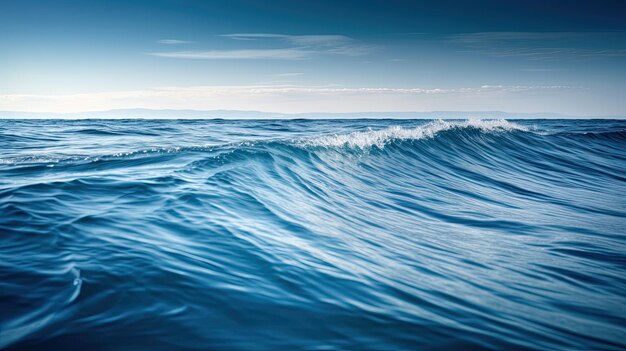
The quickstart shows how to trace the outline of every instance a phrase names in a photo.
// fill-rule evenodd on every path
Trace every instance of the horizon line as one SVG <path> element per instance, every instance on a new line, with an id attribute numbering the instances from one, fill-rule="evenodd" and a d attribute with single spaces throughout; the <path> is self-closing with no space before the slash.
<path id="1" fill-rule="evenodd" d="M 207 110 L 185 109 L 122 108 L 118 109 L 98 110 L 74 112 L 49 112 L 0 110 L 0 119 L 8 120 L 35 119 L 43 120 L 48 119 L 70 120 L 91 119 L 146 119 L 165 120 L 169 119 L 210 120 L 219 119 L 226 120 L 233 119 L 263 120 L 290 119 L 486 119 L 626 119 L 626 115 L 573 115 L 555 112 L 513 112 L 494 110 L 483 110 L 473 111 L 451 110 L 411 111 L 368 111 L 346 112 L 308 112 L 288 113 L 253 110 L 239 110 L 219 109 Z M 198 114 L 223 113 L 232 115 L 228 116 L 172 116 L 163 115 L 165 113 Z M 162 114 L 158 116 L 127 116 L 113 115 L 117 113 L 125 113 L 132 114 L 133 112 L 147 114 Z M 424 116 L 440 114 L 445 116 Z M 106 115 L 93 117 L 93 114 Z M 483 116 L 471 116 L 474 114 Z M 112 115 L 106 117 L 107 113 Z M 465 114 L 468 116 L 459 116 Z"/>

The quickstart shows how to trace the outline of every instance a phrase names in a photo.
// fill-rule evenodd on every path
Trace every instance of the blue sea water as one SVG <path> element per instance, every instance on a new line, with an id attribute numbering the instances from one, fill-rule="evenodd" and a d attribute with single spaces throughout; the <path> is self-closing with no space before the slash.
<path id="1" fill-rule="evenodd" d="M 275 120 L 267 121 L 181 120 L 1 120 L 0 125 L 0 349 L 16 350 L 329 349 L 626 349 L 626 120 L 425 121 L 421 120 Z"/>

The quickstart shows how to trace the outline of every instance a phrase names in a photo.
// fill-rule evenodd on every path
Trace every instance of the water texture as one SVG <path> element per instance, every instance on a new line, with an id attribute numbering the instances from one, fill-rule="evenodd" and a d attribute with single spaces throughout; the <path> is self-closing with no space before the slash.
<path id="1" fill-rule="evenodd" d="M 421 120 L 265 121 L 186 120 L 1 120 L 0 125 L 0 348 L 11 350 L 338 349 L 625 349 L 626 343 L 626 120 L 425 121 Z"/>

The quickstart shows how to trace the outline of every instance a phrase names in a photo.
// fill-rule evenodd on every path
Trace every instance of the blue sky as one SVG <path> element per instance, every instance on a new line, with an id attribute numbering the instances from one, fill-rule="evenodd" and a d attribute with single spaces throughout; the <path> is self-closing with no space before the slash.
<path id="1" fill-rule="evenodd" d="M 162 1 L 63 1 L 0 0 L 0 110 L 55 112 L 76 112 L 119 108 L 230 109 L 292 113 L 303 112 L 353 112 L 362 111 L 501 110 L 515 112 L 553 112 L 580 115 L 626 115 L 626 4 L 621 1 L 370 1 Z"/>

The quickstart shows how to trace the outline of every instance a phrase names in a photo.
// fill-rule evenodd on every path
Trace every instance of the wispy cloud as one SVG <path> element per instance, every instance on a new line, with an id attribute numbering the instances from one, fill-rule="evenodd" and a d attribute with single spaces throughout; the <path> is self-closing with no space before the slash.
<path id="1" fill-rule="evenodd" d="M 285 73 L 281 73 L 275 75 L 277 76 L 282 77 L 290 77 L 299 76 L 303 74 L 304 73 L 298 72 L 289 72 Z"/>
<path id="2" fill-rule="evenodd" d="M 288 48 L 286 49 L 259 49 L 237 50 L 221 50 L 199 51 L 184 51 L 151 53 L 151 55 L 156 56 L 169 58 L 192 59 L 202 59 L 206 60 L 211 59 L 276 59 L 289 60 L 302 59 L 307 57 L 311 54 L 308 50 L 293 48 Z"/>
<path id="3" fill-rule="evenodd" d="M 156 42 L 160 44 L 172 45 L 185 44 L 190 44 L 195 42 L 191 41 L 183 40 L 171 39 L 162 39 Z"/>
<path id="4" fill-rule="evenodd" d="M 356 87 L 277 85 L 250 85 L 248 86 L 214 86 L 162 87 L 140 90 L 60 95 L 28 95 L 20 94 L 0 95 L 0 110 L 47 112 L 74 112 L 126 108 L 181 109 L 193 109 L 208 110 L 212 109 L 257 110 L 288 113 L 325 111 L 334 112 L 354 112 L 372 110 L 383 111 L 414 110 L 412 111 L 463 109 L 484 110 L 514 108 L 518 107 L 510 101 L 518 102 L 519 106 L 518 110 L 532 106 L 533 99 L 553 99 L 564 92 L 575 88 L 564 86 L 487 85 L 452 89 L 442 88 L 420 88 Z"/>
<path id="5" fill-rule="evenodd" d="M 498 57 L 520 57 L 532 60 L 553 60 L 610 57 L 626 57 L 626 32 L 481 32 L 477 33 L 465 33 L 446 37 L 443 41 L 463 47 L 465 51 L 470 51 Z"/>
<path id="6" fill-rule="evenodd" d="M 332 47 L 350 44 L 354 44 L 356 41 L 349 37 L 341 35 L 290 35 L 266 33 L 235 33 L 233 34 L 223 34 L 222 37 L 226 37 L 237 40 L 248 40 L 271 39 L 283 40 L 284 41 L 299 46 L 327 46 Z"/>
<path id="7" fill-rule="evenodd" d="M 549 72 L 561 71 L 564 69 L 552 68 L 544 68 L 539 67 L 535 68 L 524 68 L 520 69 L 521 71 L 528 72 L 540 72 L 538 73 Z"/>
<path id="8" fill-rule="evenodd" d="M 240 41 L 262 41 L 263 47 L 259 48 L 256 44 L 245 44 L 246 48 L 230 49 L 221 49 L 149 53 L 150 55 L 162 57 L 188 59 L 264 59 L 295 60 L 309 58 L 322 55 L 361 56 L 371 52 L 376 48 L 370 45 L 366 45 L 346 36 L 340 35 L 293 35 L 262 33 L 237 33 L 219 35 L 222 37 Z"/>

